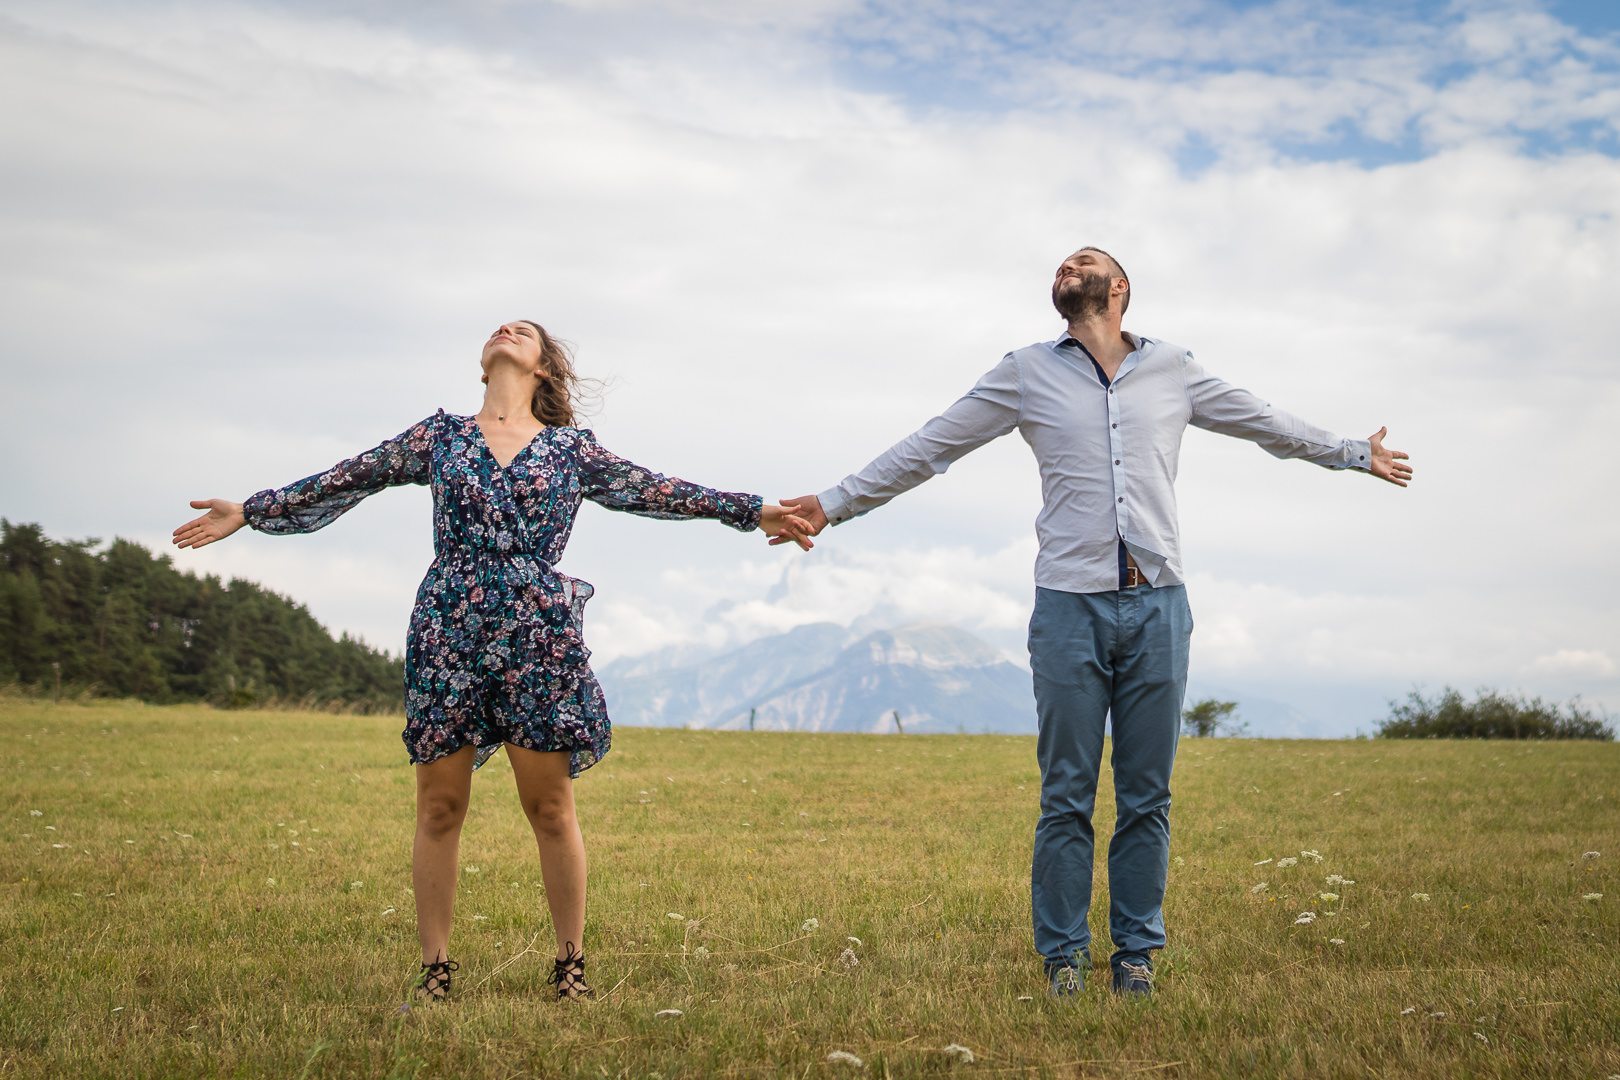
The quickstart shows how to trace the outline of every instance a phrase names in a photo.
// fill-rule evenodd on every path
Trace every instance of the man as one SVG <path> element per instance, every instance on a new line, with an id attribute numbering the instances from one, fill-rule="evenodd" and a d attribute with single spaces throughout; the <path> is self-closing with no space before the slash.
<path id="1" fill-rule="evenodd" d="M 1106 252 L 1087 246 L 1067 258 L 1057 270 L 1051 300 L 1069 325 L 1063 338 L 1011 352 L 961 400 L 839 485 L 817 495 L 782 501 L 821 530 L 869 511 L 925 481 L 974 449 L 1017 428 L 1034 451 L 1042 477 L 1043 508 L 1037 520 L 1036 602 L 1028 636 L 1037 712 L 1042 791 L 1032 867 L 1033 936 L 1056 996 L 1078 994 L 1090 961 L 1089 911 L 1094 853 L 1092 821 L 1106 719 L 1112 713 L 1117 820 L 1108 856 L 1113 990 L 1144 997 L 1152 990 L 1151 952 L 1165 945 L 1162 906 L 1168 868 L 1170 779 L 1179 733 L 1192 621 L 1183 582 L 1173 484 L 1182 434 L 1187 424 L 1254 441 L 1279 458 L 1302 458 L 1332 469 L 1357 468 L 1404 488 L 1411 476 L 1406 454 L 1383 448 L 1384 428 L 1365 441 L 1340 439 L 1206 373 L 1186 349 L 1121 331 L 1132 288 L 1122 266 Z"/>

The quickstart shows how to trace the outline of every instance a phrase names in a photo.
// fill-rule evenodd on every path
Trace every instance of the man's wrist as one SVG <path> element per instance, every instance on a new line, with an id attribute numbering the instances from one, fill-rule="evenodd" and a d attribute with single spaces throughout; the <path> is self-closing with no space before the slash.
<path id="1" fill-rule="evenodd" d="M 848 503 L 837 486 L 820 493 L 816 497 L 822 512 L 830 526 L 839 524 L 853 516 L 848 511 Z"/>

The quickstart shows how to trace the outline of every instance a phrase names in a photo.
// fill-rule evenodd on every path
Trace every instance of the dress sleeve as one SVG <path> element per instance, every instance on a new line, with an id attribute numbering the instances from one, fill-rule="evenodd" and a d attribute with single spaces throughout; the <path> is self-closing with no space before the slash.
<path id="1" fill-rule="evenodd" d="M 434 417 L 430 417 L 399 435 L 358 456 L 339 463 L 330 469 L 282 488 L 261 490 L 242 504 L 247 524 L 257 531 L 272 534 L 310 533 L 325 527 L 368 496 L 389 487 L 410 484 L 426 484 L 429 480 Z"/>
<path id="2" fill-rule="evenodd" d="M 758 495 L 718 491 L 649 471 L 615 455 L 601 447 L 592 432 L 581 429 L 578 444 L 578 458 L 583 497 L 607 508 L 653 518 L 672 520 L 710 518 L 743 532 L 753 531 L 759 524 L 763 499 Z"/>

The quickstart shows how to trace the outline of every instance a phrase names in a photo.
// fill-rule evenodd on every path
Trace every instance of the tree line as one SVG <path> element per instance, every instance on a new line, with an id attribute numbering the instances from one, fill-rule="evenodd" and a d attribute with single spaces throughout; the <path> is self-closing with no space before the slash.
<path id="1" fill-rule="evenodd" d="M 1569 740 L 1615 741 L 1615 727 L 1576 699 L 1565 705 L 1482 688 L 1471 702 L 1449 686 L 1432 699 L 1414 690 L 1404 703 L 1390 702 L 1390 716 L 1374 723 L 1378 738 Z M 1249 726 L 1234 719 L 1238 704 L 1207 697 L 1182 710 L 1183 730 L 1188 734 L 1201 737 L 1246 735 Z"/>
<path id="2" fill-rule="evenodd" d="M 336 639 L 300 604 L 251 582 L 177 571 L 168 555 L 155 555 L 141 544 L 117 538 L 102 550 L 100 539 L 52 541 L 36 524 L 14 524 L 0 518 L 0 683 L 43 694 L 79 693 L 136 698 L 159 704 L 206 701 L 225 707 L 284 704 L 362 712 L 391 712 L 403 710 L 403 661 L 346 634 Z"/>

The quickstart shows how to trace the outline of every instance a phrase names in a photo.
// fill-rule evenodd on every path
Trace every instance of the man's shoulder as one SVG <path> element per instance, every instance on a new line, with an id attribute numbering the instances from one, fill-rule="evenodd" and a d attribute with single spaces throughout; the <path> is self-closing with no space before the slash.
<path id="1" fill-rule="evenodd" d="M 1145 359 L 1150 358 L 1177 361 L 1190 357 L 1190 350 L 1178 345 L 1142 334 L 1134 334 Z"/>

